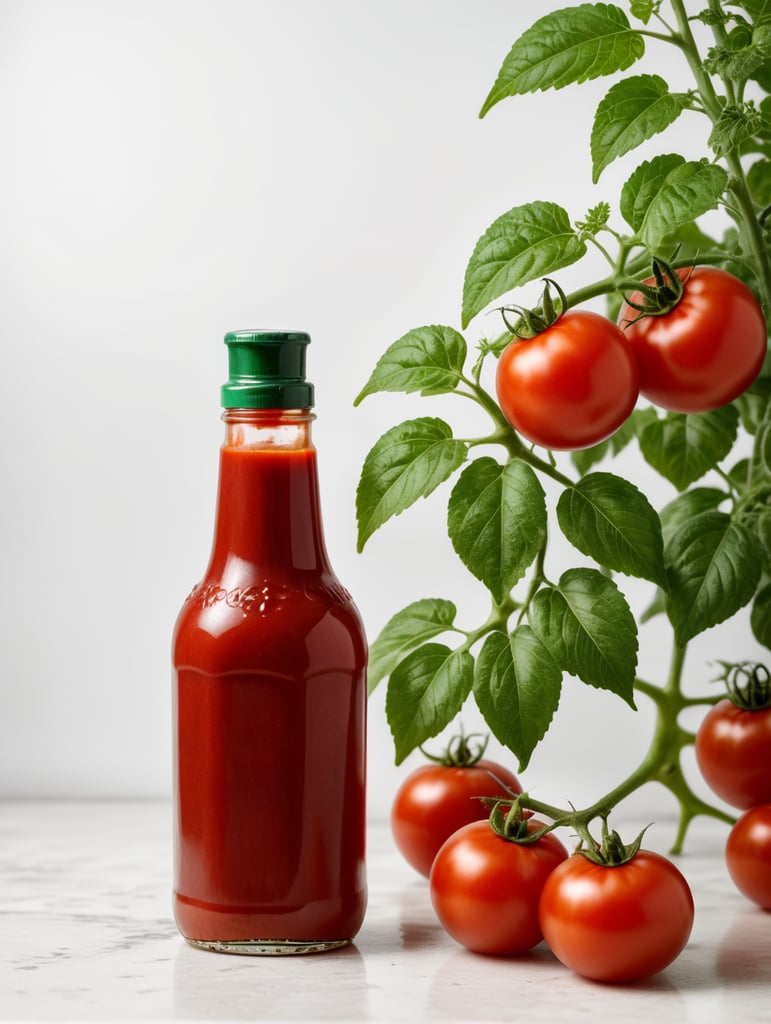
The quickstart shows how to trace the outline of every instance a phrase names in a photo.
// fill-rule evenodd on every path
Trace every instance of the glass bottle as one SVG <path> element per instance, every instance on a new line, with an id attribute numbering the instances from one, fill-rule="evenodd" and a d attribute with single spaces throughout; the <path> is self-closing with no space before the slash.
<path id="1" fill-rule="evenodd" d="M 315 450 L 311 440 L 313 386 L 305 380 L 306 333 L 278 331 L 239 331 L 226 335 L 231 379 L 221 389 L 226 438 L 221 448 L 215 530 L 209 568 L 183 604 L 175 626 L 173 644 L 175 855 L 174 912 L 178 928 L 190 944 L 215 951 L 254 954 L 319 952 L 349 943 L 361 925 L 366 905 L 365 848 L 365 780 L 366 642 L 359 614 L 331 568 L 324 545 Z"/>

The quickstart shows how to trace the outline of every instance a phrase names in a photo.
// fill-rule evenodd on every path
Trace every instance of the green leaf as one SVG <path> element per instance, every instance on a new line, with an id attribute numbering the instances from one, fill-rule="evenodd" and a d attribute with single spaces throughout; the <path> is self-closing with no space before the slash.
<path id="1" fill-rule="evenodd" d="M 728 470 L 728 480 L 740 491 L 744 491 L 748 485 L 751 460 L 747 458 L 741 459 Z"/>
<path id="2" fill-rule="evenodd" d="M 613 453 L 610 438 L 587 448 L 576 450 L 570 453 L 571 460 L 577 470 L 581 475 L 585 475 L 595 465 L 600 462 Z"/>
<path id="3" fill-rule="evenodd" d="M 771 405 L 766 404 L 760 419 L 757 421 L 751 461 L 751 475 L 754 484 L 758 484 L 764 478 L 771 482 Z"/>
<path id="4" fill-rule="evenodd" d="M 497 219 L 485 232 L 476 245 L 466 269 L 463 291 L 462 323 L 463 327 L 492 301 L 513 289 L 575 262 L 585 254 L 586 246 L 576 233 L 565 210 L 555 203 L 536 201 L 512 209 Z"/>
<path id="5" fill-rule="evenodd" d="M 631 0 L 630 5 L 630 10 L 632 15 L 640 20 L 645 24 L 647 24 L 658 6 L 657 0 Z"/>
<path id="6" fill-rule="evenodd" d="M 559 89 L 574 83 L 579 83 L 624 70 L 644 55 L 645 47 L 643 37 L 631 28 L 624 12 L 614 5 L 601 3 L 586 3 L 549 13 L 539 19 L 517 39 L 503 63 L 496 80 L 480 112 L 481 118 L 497 103 L 506 97 L 552 88 Z"/>
<path id="7" fill-rule="evenodd" d="M 571 452 L 571 460 L 580 474 L 585 475 L 595 465 L 609 455 L 618 455 L 639 434 L 646 424 L 657 418 L 654 410 L 649 407 L 635 408 L 632 413 L 622 425 L 606 440 L 588 448 Z"/>
<path id="8" fill-rule="evenodd" d="M 564 490 L 557 504 L 557 517 L 563 533 L 578 550 L 591 557 L 600 565 L 612 570 L 650 580 L 665 588 L 667 583 L 660 521 L 657 514 L 644 495 L 629 481 L 609 473 L 595 473 L 585 477 L 576 485 Z"/>
<path id="9" fill-rule="evenodd" d="M 462 335 L 451 327 L 432 324 L 412 330 L 393 343 L 386 351 L 376 365 L 367 383 L 355 400 L 354 405 L 358 405 L 365 397 L 376 392 L 419 392 L 423 395 L 433 395 L 452 392 L 460 381 L 467 353 L 466 342 Z"/>
<path id="10" fill-rule="evenodd" d="M 451 427 L 441 419 L 425 417 L 404 422 L 388 430 L 376 443 L 366 457 L 357 490 L 356 499 L 358 526 L 358 551 L 362 550 L 369 537 L 392 516 L 399 514 L 421 497 L 426 497 L 462 465 L 467 456 L 467 444 L 453 438 Z"/>
<path id="11" fill-rule="evenodd" d="M 766 25 L 771 22 L 771 0 L 729 0 L 728 6 L 737 6 L 743 8 L 749 15 L 756 26 Z"/>
<path id="12" fill-rule="evenodd" d="M 731 451 L 738 432 L 738 412 L 733 406 L 728 405 L 707 413 L 691 414 L 669 413 L 663 418 L 650 423 L 644 428 L 639 439 L 642 453 L 647 462 L 679 490 L 683 490 L 716 466 Z"/>
<path id="13" fill-rule="evenodd" d="M 761 550 L 764 570 L 771 573 L 771 507 L 764 507 L 747 518 L 746 523 L 756 536 Z"/>
<path id="14" fill-rule="evenodd" d="M 399 662 L 410 652 L 425 642 L 453 628 L 457 607 L 450 601 L 442 599 L 422 599 L 412 603 L 391 617 L 370 647 L 368 667 L 368 689 L 371 694 L 379 682 L 390 674 Z"/>
<path id="15" fill-rule="evenodd" d="M 592 686 L 614 692 L 634 708 L 633 686 L 636 668 L 638 644 L 636 623 L 626 600 L 612 580 L 596 569 L 579 568 L 565 571 L 556 587 L 541 587 L 530 606 L 530 622 L 535 632 L 562 668 Z"/>
<path id="16" fill-rule="evenodd" d="M 620 212 L 629 225 L 637 232 L 641 230 L 647 210 L 666 181 L 668 175 L 685 164 L 685 158 L 677 154 L 660 154 L 651 160 L 643 163 L 632 174 L 623 187 L 620 198 Z"/>
<path id="17" fill-rule="evenodd" d="M 700 487 L 690 489 L 679 495 L 665 506 L 659 513 L 662 526 L 662 532 L 665 549 L 676 533 L 693 519 L 705 512 L 717 510 L 720 504 L 726 500 L 729 496 L 726 492 L 717 488 Z"/>
<path id="18" fill-rule="evenodd" d="M 762 588 L 756 596 L 752 606 L 750 620 L 753 633 L 758 642 L 767 648 L 771 650 L 771 583 Z"/>
<path id="19" fill-rule="evenodd" d="M 408 655 L 391 673 L 386 698 L 386 714 L 395 743 L 396 764 L 400 764 L 414 749 L 443 730 L 460 711 L 473 686 L 474 661 L 469 652 L 461 649 L 453 651 L 441 644 L 427 643 Z"/>
<path id="20" fill-rule="evenodd" d="M 755 78 L 761 81 L 765 81 L 769 58 L 771 54 L 771 32 L 767 23 L 757 23 L 753 32 L 749 26 L 741 24 L 734 27 L 727 36 L 724 45 L 716 45 L 710 49 L 704 63 L 705 68 L 709 73 L 733 80 L 735 83 L 744 84 L 748 78 Z"/>
<path id="21" fill-rule="evenodd" d="M 647 74 L 628 78 L 613 85 L 597 108 L 591 135 L 591 149 L 593 168 L 593 182 L 597 183 L 603 170 L 616 159 L 635 148 L 673 123 L 689 103 L 688 95 L 670 93 L 667 83 L 660 76 Z"/>
<path id="22" fill-rule="evenodd" d="M 720 243 L 708 235 L 693 221 L 681 226 L 675 231 L 668 234 L 661 245 L 664 250 L 672 252 L 677 251 L 678 258 L 691 258 L 694 263 L 698 262 L 698 257 L 705 252 L 720 248 Z"/>
<path id="23" fill-rule="evenodd" d="M 635 170 L 622 189 L 620 207 L 623 216 L 651 251 L 655 251 L 664 239 L 676 229 L 715 207 L 728 186 L 728 175 L 723 168 L 706 160 L 688 161 L 676 154 L 664 154 L 642 164 Z"/>
<path id="24" fill-rule="evenodd" d="M 712 511 L 694 518 L 674 535 L 667 549 L 670 581 L 668 613 L 675 630 L 675 637 L 680 646 L 706 629 L 729 618 L 752 599 L 760 578 L 761 566 L 761 552 L 756 538 L 744 525 L 732 521 L 728 514 Z"/>
<path id="25" fill-rule="evenodd" d="M 765 207 L 771 204 L 771 160 L 763 159 L 752 164 L 749 168 L 747 174 L 747 181 L 754 200 L 761 207 Z"/>
<path id="26" fill-rule="evenodd" d="M 451 494 L 448 509 L 448 532 L 456 552 L 472 574 L 486 585 L 497 602 L 501 603 L 517 581 L 523 576 L 545 542 L 547 521 L 544 490 L 533 470 L 525 463 L 513 461 L 503 467 L 489 456 L 474 461 L 463 471 Z"/>
<path id="27" fill-rule="evenodd" d="M 528 625 L 521 625 L 510 635 L 497 631 L 489 634 L 477 659 L 474 684 L 474 698 L 488 725 L 498 741 L 511 750 L 519 759 L 519 771 L 525 771 L 533 751 L 546 732 L 558 706 L 561 692 L 562 672 L 548 650 Z"/>
<path id="28" fill-rule="evenodd" d="M 722 157 L 736 149 L 747 139 L 752 137 L 760 130 L 762 119 L 759 110 L 748 103 L 741 106 L 731 105 L 724 106 L 708 138 L 708 143 L 717 157 Z"/>

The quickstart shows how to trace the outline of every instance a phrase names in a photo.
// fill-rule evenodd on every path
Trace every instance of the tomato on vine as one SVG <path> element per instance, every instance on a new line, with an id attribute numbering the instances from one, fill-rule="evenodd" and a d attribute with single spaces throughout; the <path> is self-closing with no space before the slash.
<path id="1" fill-rule="evenodd" d="M 409 864 L 425 877 L 429 876 L 434 859 L 440 847 L 453 833 L 470 822 L 488 819 L 490 808 L 483 798 L 506 799 L 521 792 L 521 786 L 516 776 L 504 766 L 482 757 L 487 741 L 473 750 L 469 743 L 470 737 L 459 736 L 452 741 L 444 755 L 412 771 L 398 788 L 391 810 L 391 829 L 397 847 Z"/>
<path id="2" fill-rule="evenodd" d="M 552 871 L 569 856 L 563 844 L 550 831 L 531 841 L 517 841 L 545 829 L 544 824 L 534 819 L 520 820 L 512 831 L 496 807 L 489 821 L 473 822 L 456 831 L 442 846 L 434 861 L 430 876 L 430 892 L 432 904 L 440 922 L 451 937 L 474 952 L 491 955 L 514 955 L 526 952 L 541 941 L 542 935 L 538 917 L 538 903 L 541 890 Z"/>
<path id="3" fill-rule="evenodd" d="M 671 861 L 653 852 L 639 849 L 639 840 L 630 848 L 615 846 L 625 851 L 619 861 L 603 860 L 604 852 L 590 860 L 589 851 L 578 851 L 554 870 L 545 883 L 539 903 L 539 918 L 545 940 L 557 958 L 565 965 L 586 978 L 604 982 L 624 982 L 640 980 L 661 971 L 679 955 L 689 939 L 694 919 L 694 903 L 690 888 L 683 875 Z"/>
<path id="4" fill-rule="evenodd" d="M 771 676 L 764 665 L 725 665 L 730 696 L 721 700 L 708 711 L 697 732 L 694 746 L 697 763 L 703 777 L 715 794 L 732 806 L 743 810 L 771 800 Z"/>
<path id="5" fill-rule="evenodd" d="M 548 281 L 543 300 L 544 317 L 526 312 L 523 318 L 528 334 L 521 333 L 518 325 L 510 329 L 519 334 L 505 349 L 499 359 L 496 375 L 496 391 L 499 406 L 509 423 L 532 443 L 556 450 L 576 450 L 597 444 L 615 432 L 631 414 L 638 397 L 638 372 L 636 362 L 620 328 L 604 316 L 588 310 L 568 310 L 562 293 L 562 312 L 556 314 L 548 298 Z"/>
<path id="6" fill-rule="evenodd" d="M 659 261 L 656 276 L 646 280 L 644 292 L 635 292 L 621 309 L 619 322 L 633 350 L 639 367 L 640 393 L 653 403 L 667 410 L 684 413 L 696 413 L 712 410 L 734 400 L 748 388 L 759 374 L 766 354 L 767 334 L 763 312 L 753 293 L 742 281 L 723 269 L 709 266 L 671 270 Z"/>
<path id="7" fill-rule="evenodd" d="M 771 910 L 771 803 L 763 803 L 748 810 L 740 817 L 729 834 L 725 851 L 727 868 L 734 883 L 741 893 L 764 909 Z"/>

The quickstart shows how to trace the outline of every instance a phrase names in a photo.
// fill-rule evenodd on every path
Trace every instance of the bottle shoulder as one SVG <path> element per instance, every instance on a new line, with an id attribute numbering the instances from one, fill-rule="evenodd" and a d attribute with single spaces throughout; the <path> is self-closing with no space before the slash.
<path id="1" fill-rule="evenodd" d="M 333 575 L 327 573 L 288 578 L 250 579 L 240 582 L 205 579 L 193 588 L 183 604 L 176 622 L 173 645 L 175 664 L 188 663 L 198 658 L 249 660 L 255 658 L 282 662 L 293 660 L 296 652 L 306 648 L 315 652 L 314 658 L 339 660 L 344 651 L 346 663 L 366 660 L 366 638 L 360 615 L 349 593 Z"/>

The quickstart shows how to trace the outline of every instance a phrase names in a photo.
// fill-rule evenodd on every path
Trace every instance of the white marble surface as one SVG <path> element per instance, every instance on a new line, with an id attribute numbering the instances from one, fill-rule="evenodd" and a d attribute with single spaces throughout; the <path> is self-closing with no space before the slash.
<path id="1" fill-rule="evenodd" d="M 170 811 L 166 803 L 10 803 L 0 803 L 0 1020 L 37 1021 L 434 1021 L 486 1021 L 611 1022 L 659 1021 L 663 1024 L 771 1021 L 771 915 L 751 906 L 732 888 L 721 857 L 726 827 L 709 821 L 696 822 L 686 855 L 677 861 L 693 887 L 697 916 L 690 945 L 672 966 L 646 984 L 623 987 L 597 986 L 570 974 L 542 945 L 524 959 L 495 960 L 468 953 L 445 935 L 434 918 L 425 881 L 400 860 L 385 826 L 372 824 L 369 835 L 370 904 L 365 924 L 354 946 L 338 952 L 298 958 L 258 958 L 226 956 L 194 950 L 177 935 L 170 913 Z M 671 836 L 663 825 L 649 831 L 647 845 L 665 852 Z"/>

